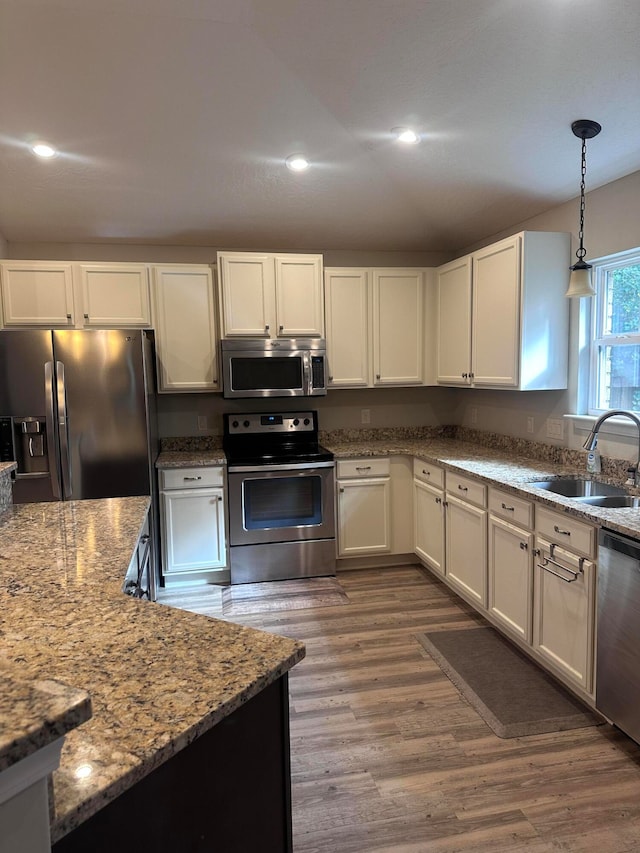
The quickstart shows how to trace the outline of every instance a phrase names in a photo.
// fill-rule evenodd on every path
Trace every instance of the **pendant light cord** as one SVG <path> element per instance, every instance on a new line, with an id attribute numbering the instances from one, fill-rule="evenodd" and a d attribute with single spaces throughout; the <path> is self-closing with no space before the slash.
<path id="1" fill-rule="evenodd" d="M 586 254 L 586 250 L 583 245 L 584 237 L 584 221 L 585 205 L 586 151 L 586 137 L 582 136 L 582 143 L 581 172 L 580 195 L 580 213 L 579 230 L 578 234 L 579 238 L 579 247 L 576 254 L 579 261 L 583 261 Z"/>

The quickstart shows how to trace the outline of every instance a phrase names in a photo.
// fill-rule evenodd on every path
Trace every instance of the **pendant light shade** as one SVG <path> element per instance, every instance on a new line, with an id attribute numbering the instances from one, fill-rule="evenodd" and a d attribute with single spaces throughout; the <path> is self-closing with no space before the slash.
<path id="1" fill-rule="evenodd" d="M 565 296 L 569 298 L 576 298 L 589 297 L 596 294 L 592 284 L 591 275 L 592 266 L 585 261 L 586 250 L 584 246 L 585 179 L 586 175 L 586 140 L 594 137 L 601 132 L 601 124 L 591 120 L 577 120 L 572 123 L 571 128 L 574 135 L 582 140 L 581 164 L 580 205 L 579 236 L 579 247 L 576 253 L 577 262 L 570 268 L 571 272 L 569 286 Z"/>

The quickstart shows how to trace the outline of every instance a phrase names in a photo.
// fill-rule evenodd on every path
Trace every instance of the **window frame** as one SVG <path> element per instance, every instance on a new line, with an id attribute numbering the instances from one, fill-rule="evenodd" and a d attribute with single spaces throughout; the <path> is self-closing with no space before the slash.
<path id="1" fill-rule="evenodd" d="M 638 334 L 604 334 L 604 325 L 606 314 L 605 298 L 607 277 L 610 272 L 626 267 L 640 264 L 640 247 L 603 258 L 592 262 L 595 295 L 592 299 L 588 395 L 587 411 L 589 415 L 598 416 L 608 410 L 596 405 L 600 398 L 599 388 L 600 384 L 600 349 L 604 346 L 640 345 L 640 321 Z M 632 410 L 639 413 L 640 410 Z"/>

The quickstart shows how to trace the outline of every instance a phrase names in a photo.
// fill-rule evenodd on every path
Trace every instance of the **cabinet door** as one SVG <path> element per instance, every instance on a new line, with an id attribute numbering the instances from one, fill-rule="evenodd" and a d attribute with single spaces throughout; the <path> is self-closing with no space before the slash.
<path id="1" fill-rule="evenodd" d="M 496 620 L 511 632 L 527 643 L 532 642 L 533 579 L 533 534 L 490 515 L 489 520 L 488 574 L 489 586 L 488 610 Z"/>
<path id="2" fill-rule="evenodd" d="M 268 337 L 275 334 L 274 324 L 275 320 L 274 267 L 273 256 L 250 253 L 218 253 L 218 271 L 221 287 L 221 313 L 224 336 Z"/>
<path id="3" fill-rule="evenodd" d="M 324 337 L 323 306 L 323 287 L 322 256 L 314 255 L 275 255 L 275 286 L 277 326 L 276 331 L 277 336 L 288 337 Z"/>
<path id="4" fill-rule="evenodd" d="M 472 263 L 470 255 L 440 267 L 437 271 L 437 383 L 448 385 L 465 385 L 470 383 L 471 363 L 471 321 Z"/>
<path id="5" fill-rule="evenodd" d="M 68 327 L 74 325 L 73 281 L 71 264 L 52 262 L 4 262 L 0 265 L 4 326 L 29 326 Z"/>
<path id="6" fill-rule="evenodd" d="M 374 358 L 374 385 L 404 385 L 421 384 L 424 359 L 423 346 L 423 327 L 424 275 L 422 270 L 401 269 L 373 270 L 373 336 Z"/>
<path id="7" fill-rule="evenodd" d="M 370 383 L 369 311 L 370 307 L 369 286 L 369 273 L 365 268 L 325 269 L 325 306 L 327 330 L 327 352 L 329 372 L 329 387 L 367 387 Z"/>
<path id="8" fill-rule="evenodd" d="M 485 607 L 487 596 L 486 590 L 487 582 L 487 511 L 455 498 L 447 493 L 446 498 L 447 505 L 446 526 L 446 575 L 453 587 L 459 589 L 465 597 L 478 606 Z"/>
<path id="9" fill-rule="evenodd" d="M 474 383 L 508 387 L 516 387 L 518 383 L 520 328 L 520 262 L 521 238 L 517 236 L 490 246 L 473 254 L 473 334 L 472 370 Z"/>
<path id="10" fill-rule="evenodd" d="M 418 480 L 414 480 L 414 543 L 415 553 L 441 575 L 445 574 L 445 534 L 443 492 L 428 485 Z"/>
<path id="11" fill-rule="evenodd" d="M 214 300 L 212 273 L 210 267 L 178 266 L 154 266 L 153 273 L 156 325 L 156 345 L 158 388 L 159 392 L 174 392 L 219 391 L 218 351 L 215 327 Z"/>
<path id="12" fill-rule="evenodd" d="M 225 551 L 225 533 L 222 489 L 187 489 L 161 493 L 161 501 L 163 532 L 163 573 L 198 571 L 222 567 L 226 565 Z"/>
<path id="13" fill-rule="evenodd" d="M 590 561 L 581 559 L 556 547 L 552 558 L 554 562 L 547 561 L 550 556 L 548 547 L 538 542 L 540 552 L 535 565 L 534 618 L 534 648 L 567 680 L 590 693 L 592 688 L 594 628 L 595 618 L 595 565 Z"/>
<path id="14" fill-rule="evenodd" d="M 366 480 L 338 481 L 338 556 L 351 556 L 390 552 L 390 482 L 389 478 L 373 478 Z"/>
<path id="15" fill-rule="evenodd" d="M 116 264 L 80 264 L 80 275 L 82 287 L 84 326 L 119 327 L 124 326 L 147 327 L 151 325 L 147 266 L 143 264 L 130 265 Z"/>

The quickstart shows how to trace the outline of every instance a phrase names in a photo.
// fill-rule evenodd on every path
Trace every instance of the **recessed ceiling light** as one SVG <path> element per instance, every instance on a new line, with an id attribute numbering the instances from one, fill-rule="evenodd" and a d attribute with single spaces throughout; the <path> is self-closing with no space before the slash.
<path id="1" fill-rule="evenodd" d="M 286 164 L 289 169 L 297 172 L 306 170 L 308 168 L 309 164 L 308 160 L 301 154 L 292 154 L 286 158 Z"/>
<path id="2" fill-rule="evenodd" d="M 417 144 L 420 140 L 420 136 L 413 130 L 409 128 L 400 128 L 394 128 L 392 131 L 398 141 L 407 144 Z"/>
<path id="3" fill-rule="evenodd" d="M 42 158 L 50 158 L 54 157 L 57 153 L 56 149 L 47 143 L 43 142 L 37 142 L 32 145 L 32 149 L 33 153 Z"/>

